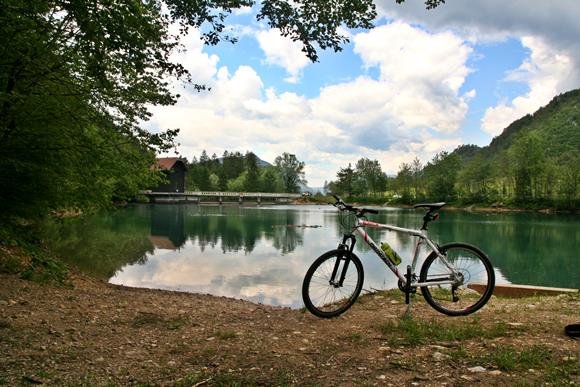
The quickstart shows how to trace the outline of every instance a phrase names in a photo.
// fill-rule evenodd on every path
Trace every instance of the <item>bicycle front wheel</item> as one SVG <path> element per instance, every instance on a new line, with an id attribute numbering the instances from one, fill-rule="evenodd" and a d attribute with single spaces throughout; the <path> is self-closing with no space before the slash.
<path id="1" fill-rule="evenodd" d="M 421 290 L 426 302 L 439 312 L 452 316 L 462 316 L 470 314 L 478 310 L 486 304 L 493 292 L 495 281 L 495 277 L 492 265 L 486 255 L 476 247 L 462 243 L 452 243 L 440 247 L 440 251 L 445 257 L 447 265 L 434 252 L 429 255 L 423 264 L 420 275 L 420 282 L 433 282 L 433 285 L 422 286 Z M 454 284 L 436 284 L 434 282 L 454 280 Z M 453 272 L 448 266 L 453 267 Z"/>
<path id="2" fill-rule="evenodd" d="M 353 305 L 361 291 L 364 279 L 363 268 L 359 258 L 354 254 L 344 250 L 332 250 L 316 259 L 307 272 L 303 282 L 302 291 L 303 300 L 306 307 L 311 313 L 319 317 L 326 318 L 335 317 L 343 313 Z"/>

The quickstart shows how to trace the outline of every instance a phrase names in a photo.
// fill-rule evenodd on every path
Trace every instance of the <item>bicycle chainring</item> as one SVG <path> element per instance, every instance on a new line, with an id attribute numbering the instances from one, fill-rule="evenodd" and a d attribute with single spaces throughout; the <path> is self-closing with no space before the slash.
<path id="1" fill-rule="evenodd" d="M 397 285 L 398 283 L 398 287 L 401 292 L 405 293 L 405 287 L 402 281 L 399 278 Z M 410 292 L 411 294 L 415 294 L 417 290 L 417 288 L 415 287 L 411 287 Z M 413 279 L 415 282 L 416 278 L 416 275 L 413 275 Z"/>

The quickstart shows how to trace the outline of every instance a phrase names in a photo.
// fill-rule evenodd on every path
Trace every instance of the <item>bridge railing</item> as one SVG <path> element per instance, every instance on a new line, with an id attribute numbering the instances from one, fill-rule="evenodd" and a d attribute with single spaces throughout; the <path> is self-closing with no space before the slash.
<path id="1" fill-rule="evenodd" d="M 301 194 L 287 193 L 274 193 L 252 192 L 231 192 L 209 191 L 186 191 L 182 193 L 174 192 L 155 192 L 149 190 L 143 191 L 140 193 L 147 195 L 157 195 L 161 196 L 166 195 L 176 195 L 197 196 L 230 197 L 248 197 L 275 198 L 298 198 L 302 196 Z"/>
<path id="2" fill-rule="evenodd" d="M 215 192 L 207 191 L 185 191 L 185 194 L 195 196 L 216 196 L 247 197 L 260 197 L 283 198 L 297 198 L 302 196 L 300 194 L 282 193 L 273 193 L 251 192 L 225 192 L 213 191 Z"/>

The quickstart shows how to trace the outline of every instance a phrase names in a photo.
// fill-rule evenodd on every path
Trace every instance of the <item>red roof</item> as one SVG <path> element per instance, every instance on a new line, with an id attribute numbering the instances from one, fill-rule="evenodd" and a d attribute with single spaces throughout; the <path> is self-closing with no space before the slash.
<path id="1" fill-rule="evenodd" d="M 157 169 L 166 170 L 171 170 L 177 161 L 178 162 L 183 162 L 180 158 L 176 157 L 169 157 L 167 158 L 158 158 L 156 159 L 156 163 L 154 167 Z"/>

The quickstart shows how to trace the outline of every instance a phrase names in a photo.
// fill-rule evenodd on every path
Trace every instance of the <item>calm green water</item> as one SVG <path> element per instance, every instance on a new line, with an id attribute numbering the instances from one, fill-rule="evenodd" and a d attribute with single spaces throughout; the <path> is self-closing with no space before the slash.
<path id="1" fill-rule="evenodd" d="M 337 210 L 330 206 L 206 207 L 191 205 L 140 205 L 113 212 L 47 224 L 45 237 L 57 252 L 71 264 L 88 273 L 116 284 L 139 287 L 171 289 L 240 298 L 268 304 L 302 307 L 300 291 L 303 277 L 311 262 L 325 251 L 335 248 L 340 238 L 341 228 Z M 496 270 L 497 282 L 578 288 L 580 284 L 580 269 L 577 249 L 580 241 L 580 218 L 576 216 L 528 214 L 490 214 L 448 211 L 441 214 L 441 219 L 430 226 L 430 235 L 441 244 L 453 241 L 462 241 L 477 245 L 489 255 Z M 356 249 L 365 266 L 365 289 L 379 289 L 396 287 L 396 278 L 377 257 L 359 242 Z M 420 226 L 423 211 L 388 208 L 369 218 L 375 221 L 411 228 Z M 410 261 L 414 242 L 411 237 L 380 230 L 368 230 L 375 241 L 388 241 L 403 257 L 405 266 Z"/>

